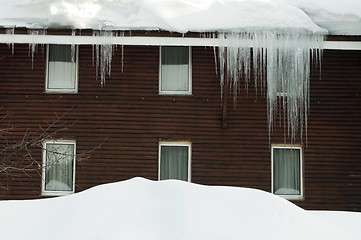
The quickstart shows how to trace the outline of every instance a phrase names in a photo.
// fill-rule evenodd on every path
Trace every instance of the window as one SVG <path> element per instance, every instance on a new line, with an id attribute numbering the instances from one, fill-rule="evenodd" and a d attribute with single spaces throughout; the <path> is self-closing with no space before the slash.
<path id="1" fill-rule="evenodd" d="M 303 89 L 300 84 L 296 81 L 296 78 L 289 76 L 289 78 L 285 79 L 277 79 L 276 92 L 277 90 L 277 96 L 281 97 L 285 97 L 290 96 L 299 97 L 302 93 Z"/>
<path id="2" fill-rule="evenodd" d="M 282 79 L 277 79 L 277 87 L 276 85 L 277 96 L 282 96 L 282 97 L 286 95 L 287 89 L 287 85 L 288 87 L 287 81 L 282 81 Z"/>
<path id="3" fill-rule="evenodd" d="M 171 179 L 175 179 L 187 181 L 190 181 L 190 168 L 191 148 L 191 144 L 187 142 L 161 142 L 159 145 L 159 180 Z"/>
<path id="4" fill-rule="evenodd" d="M 302 160 L 302 148 L 297 146 L 272 146 L 272 192 L 277 195 L 279 195 L 288 199 L 302 199 Z"/>
<path id="5" fill-rule="evenodd" d="M 190 51 L 190 47 L 176 46 L 169 46 L 165 47 L 160 47 L 160 70 L 159 93 L 162 94 L 176 94 L 189 95 L 192 93 L 190 57 L 191 55 Z"/>
<path id="6" fill-rule="evenodd" d="M 42 183 L 42 195 L 63 195 L 75 192 L 74 191 L 75 169 L 75 164 L 76 146 L 75 141 L 45 141 L 43 147 L 43 160 Z"/>
<path id="7" fill-rule="evenodd" d="M 45 91 L 49 93 L 76 93 L 78 89 L 77 78 L 77 48 L 73 49 L 71 45 L 48 45 L 47 52 L 47 61 L 46 84 Z"/>

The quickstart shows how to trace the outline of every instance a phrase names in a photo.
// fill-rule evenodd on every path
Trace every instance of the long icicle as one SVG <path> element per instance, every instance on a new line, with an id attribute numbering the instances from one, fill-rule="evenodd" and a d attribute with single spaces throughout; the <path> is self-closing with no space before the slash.
<path id="1" fill-rule="evenodd" d="M 218 56 L 220 64 L 220 80 L 221 90 L 223 89 L 225 81 L 229 81 L 234 94 L 235 100 L 239 89 L 239 82 L 242 77 L 245 81 L 245 87 L 248 92 L 248 84 L 251 74 L 251 64 L 253 67 L 253 74 L 257 93 L 259 88 L 263 94 L 264 88 L 267 87 L 267 117 L 268 121 L 269 137 L 271 136 L 273 127 L 278 115 L 280 123 L 284 121 L 284 139 L 290 138 L 293 143 L 298 132 L 302 142 L 305 134 L 307 139 L 307 119 L 309 107 L 310 75 L 311 64 L 315 62 L 320 65 L 321 60 L 322 48 L 324 36 L 321 34 L 312 34 L 305 31 L 289 31 L 285 32 L 269 31 L 263 30 L 243 33 L 231 32 L 218 34 L 218 38 L 226 43 L 226 47 L 222 46 L 219 47 Z M 250 42 L 253 48 L 244 46 L 243 40 Z"/>

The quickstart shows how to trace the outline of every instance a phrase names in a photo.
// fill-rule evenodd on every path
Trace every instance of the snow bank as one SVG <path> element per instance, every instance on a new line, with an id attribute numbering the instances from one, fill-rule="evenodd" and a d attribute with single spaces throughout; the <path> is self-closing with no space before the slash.
<path id="1" fill-rule="evenodd" d="M 80 240 L 84 239 L 111 240 L 116 239 L 153 240 L 185 239 L 189 240 L 210 239 L 275 239 L 279 240 L 300 239 L 341 239 L 346 240 L 359 239 L 360 233 L 356 228 L 354 232 L 344 226 L 350 221 L 361 221 L 361 214 L 343 214 L 344 225 L 332 220 L 333 213 L 321 216 L 315 212 L 306 211 L 281 198 L 266 192 L 252 189 L 229 187 L 203 186 L 186 182 L 172 180 L 164 181 L 151 181 L 141 178 L 135 178 L 127 181 L 103 185 L 72 195 L 50 199 L 18 201 L 0 201 L 0 209 L 1 213 L 0 222 L 2 238 L 7 240 L 17 239 L 40 240 L 57 239 Z"/>
<path id="2" fill-rule="evenodd" d="M 351 212 L 337 211 L 339 212 L 331 211 L 309 211 L 314 214 L 326 219 L 336 225 L 341 227 L 347 231 L 347 232 L 352 233 L 356 236 L 361 236 L 361 230 L 360 226 L 361 222 L 360 216 L 361 218 L 361 213 L 357 212 Z"/>

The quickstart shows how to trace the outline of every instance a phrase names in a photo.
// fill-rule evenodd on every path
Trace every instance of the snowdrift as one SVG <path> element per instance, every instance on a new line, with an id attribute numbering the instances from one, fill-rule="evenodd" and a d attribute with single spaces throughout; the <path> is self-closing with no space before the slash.
<path id="1" fill-rule="evenodd" d="M 159 181 L 152 181 L 141 178 L 135 178 L 126 181 L 98 186 L 82 192 L 67 196 L 49 199 L 14 201 L 0 201 L 0 224 L 2 239 L 53 240 L 59 239 L 78 240 L 111 240 L 116 239 L 153 240 L 185 239 L 189 240 L 210 239 L 285 239 L 325 239 L 332 240 L 341 239 L 346 240 L 359 238 L 361 232 L 356 225 L 361 222 L 361 213 L 323 212 L 306 211 L 279 197 L 259 190 L 233 187 L 205 186 L 175 180 Z"/>

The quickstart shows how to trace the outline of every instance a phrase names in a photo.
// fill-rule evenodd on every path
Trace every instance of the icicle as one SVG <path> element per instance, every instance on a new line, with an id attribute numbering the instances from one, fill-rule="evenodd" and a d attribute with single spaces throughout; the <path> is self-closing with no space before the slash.
<path id="1" fill-rule="evenodd" d="M 35 52 L 36 52 L 37 43 L 36 43 L 33 38 L 29 43 L 29 56 L 31 52 L 32 60 L 32 66 L 33 68 L 34 56 Z M 29 31 L 28 29 L 28 34 L 32 36 L 45 35 L 46 35 L 47 31 L 44 29 L 30 29 Z"/>
<path id="2" fill-rule="evenodd" d="M 321 64 L 321 59 L 323 38 L 323 34 L 311 34 L 305 31 L 294 31 L 290 30 L 286 32 L 272 31 L 253 31 L 241 33 L 235 32 L 219 33 L 217 38 L 226 44 L 219 46 L 218 56 L 220 67 L 220 82 L 222 94 L 226 80 L 233 92 L 235 99 L 239 90 L 239 82 L 242 77 L 244 79 L 247 92 L 251 74 L 251 65 L 253 65 L 253 74 L 256 91 L 260 88 L 263 94 L 263 90 L 267 85 L 267 108 L 269 136 L 271 135 L 275 120 L 278 112 L 279 120 L 284 122 L 284 136 L 285 142 L 287 137 L 294 141 L 297 133 L 300 131 L 301 141 L 306 129 L 306 140 L 307 138 L 307 118 L 309 107 L 310 65 L 315 62 Z M 250 46 L 253 46 L 252 52 Z"/>
<path id="3" fill-rule="evenodd" d="M 121 72 L 125 71 L 124 70 L 124 45 L 121 45 Z M 120 32 L 119 35 L 119 37 L 124 37 L 124 32 Z"/>
<path id="4" fill-rule="evenodd" d="M 217 59 L 216 50 L 216 46 L 214 43 L 213 48 L 214 59 L 215 67 L 215 71 L 217 75 L 218 73 L 218 68 Z M 213 33 L 212 36 L 213 39 L 217 38 L 216 37 L 216 33 Z"/>
<path id="5" fill-rule="evenodd" d="M 200 38 L 207 38 L 216 39 L 217 37 L 217 33 L 213 32 L 208 32 L 204 33 L 200 33 Z M 215 66 L 215 72 L 217 76 L 218 74 L 218 66 L 217 57 L 216 48 L 216 44 L 214 44 L 213 47 L 214 60 Z"/>
<path id="6" fill-rule="evenodd" d="M 269 129 L 271 131 L 275 117 L 275 113 L 279 111 L 280 120 L 284 120 L 284 128 L 285 140 L 287 136 L 293 142 L 299 129 L 300 131 L 301 142 L 304 134 L 304 130 L 307 130 L 307 118 L 309 107 L 310 67 L 313 61 L 311 53 L 316 50 L 320 54 L 323 48 L 318 44 L 322 42 L 323 35 L 311 35 L 300 32 L 294 32 L 292 33 L 280 33 L 282 34 L 271 33 L 267 33 L 267 85 L 268 114 Z M 283 115 L 280 112 L 281 106 Z M 307 132 L 305 134 L 307 136 Z"/>
<path id="7" fill-rule="evenodd" d="M 99 31 L 93 31 L 93 36 L 96 37 L 101 38 L 102 42 L 101 44 L 95 44 L 96 69 L 96 76 L 98 76 L 98 71 L 100 68 L 101 84 L 103 87 L 105 83 L 105 79 L 106 73 L 109 77 L 111 74 L 111 64 L 113 52 L 112 37 L 114 36 L 114 32 L 105 30 L 101 30 Z M 93 51 L 95 51 L 94 50 L 94 46 L 93 47 Z M 93 52 L 93 57 L 95 53 Z"/>
<path id="8" fill-rule="evenodd" d="M 74 62 L 77 60 L 75 59 L 76 53 L 75 38 L 76 33 L 76 29 L 72 29 L 72 39 L 71 50 L 71 54 L 72 62 Z"/>
<path id="9" fill-rule="evenodd" d="M 8 29 L 6 29 L 6 34 L 14 36 L 15 32 L 15 26 L 14 28 Z M 11 42 L 13 43 L 8 43 L 8 47 L 10 48 L 11 46 L 12 52 L 12 56 L 14 53 L 14 41 Z"/>
<path id="10" fill-rule="evenodd" d="M 225 63 L 226 59 L 225 52 L 225 47 L 222 45 L 220 45 L 218 49 L 218 54 L 220 69 L 220 79 L 221 95 L 221 99 L 223 99 L 223 94 L 225 85 L 225 81 L 227 81 L 227 77 L 225 75 Z M 219 33 L 218 36 L 219 39 L 225 39 L 225 34 L 221 33 Z"/>
<path id="11" fill-rule="evenodd" d="M 224 40 L 227 46 L 226 47 L 222 46 L 219 47 L 219 53 L 218 55 L 220 63 L 221 85 L 222 90 L 226 79 L 229 83 L 230 90 L 234 90 L 233 91 L 235 101 L 239 90 L 239 81 L 242 76 L 245 80 L 245 87 L 248 91 L 248 83 L 250 79 L 251 53 L 251 48 L 243 45 L 243 40 L 248 40 L 251 36 L 247 33 L 242 33 L 233 32 L 229 33 L 219 33 L 219 39 Z M 226 67 L 227 78 L 225 78 L 225 73 L 224 71 Z"/>

